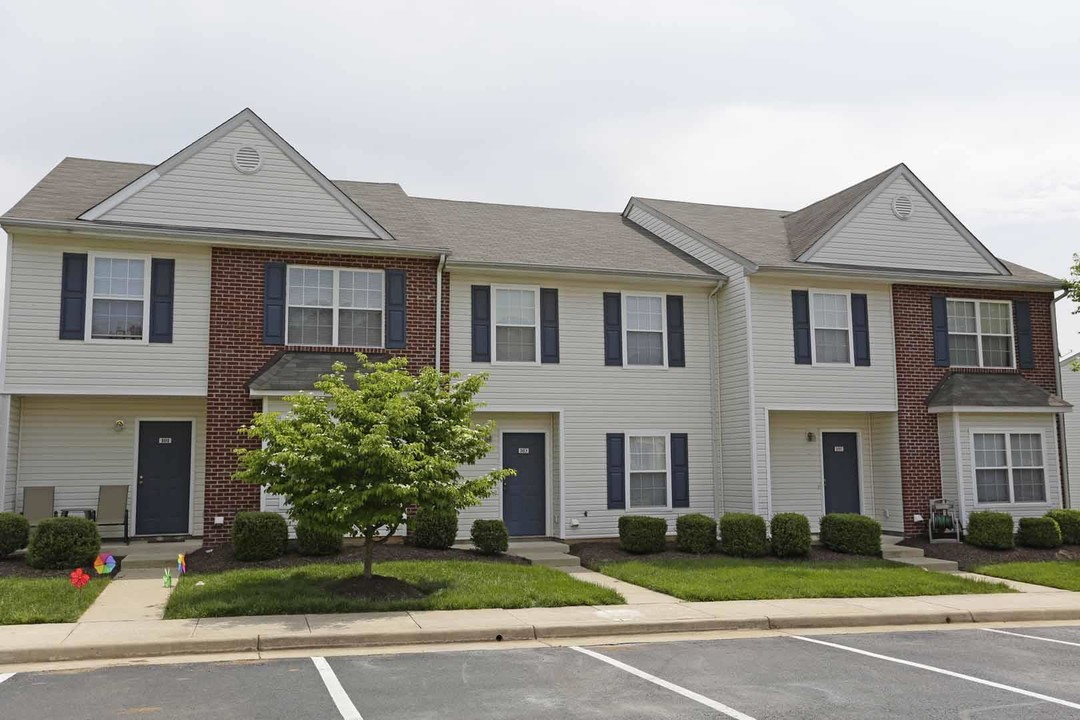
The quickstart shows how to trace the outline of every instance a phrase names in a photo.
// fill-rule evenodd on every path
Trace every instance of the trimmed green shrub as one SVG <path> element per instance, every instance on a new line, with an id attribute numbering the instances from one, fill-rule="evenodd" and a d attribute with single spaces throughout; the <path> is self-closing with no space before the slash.
<path id="1" fill-rule="evenodd" d="M 1017 544 L 1024 547 L 1037 548 L 1052 548 L 1059 547 L 1062 543 L 1062 535 L 1059 525 L 1053 517 L 1028 517 L 1019 519 L 1019 528 L 1016 537 Z"/>
<path id="2" fill-rule="evenodd" d="M 965 541 L 969 544 L 979 547 L 990 549 L 1011 549 L 1015 547 L 1013 517 L 1007 512 L 977 511 L 969 515 Z"/>
<path id="3" fill-rule="evenodd" d="M 680 551 L 688 553 L 701 554 L 713 552 L 717 541 L 717 523 L 707 515 L 695 513 L 679 516 L 676 521 L 676 528 L 677 544 Z"/>
<path id="4" fill-rule="evenodd" d="M 667 521 L 663 518 L 633 515 L 621 515 L 618 524 L 620 549 L 630 553 L 641 554 L 663 552 L 666 548 Z"/>
<path id="5" fill-rule="evenodd" d="M 767 554 L 769 547 L 767 540 L 766 525 L 764 518 L 755 514 L 729 513 L 721 517 L 719 525 L 721 551 L 725 554 L 737 557 L 759 557 Z"/>
<path id="6" fill-rule="evenodd" d="M 781 558 L 794 557 L 804 557 L 809 555 L 811 547 L 811 531 L 808 519 L 803 515 L 796 513 L 779 513 L 772 518 L 770 530 L 772 551 L 774 555 Z"/>
<path id="7" fill-rule="evenodd" d="M 253 561 L 273 559 L 285 554 L 288 542 L 288 525 L 284 517 L 274 512 L 252 512 L 237 512 L 231 530 L 231 539 L 235 559 L 242 561 Z"/>
<path id="8" fill-rule="evenodd" d="M 1046 516 L 1054 519 L 1057 523 L 1061 532 L 1063 544 L 1070 545 L 1080 545 L 1080 510 L 1074 509 L 1055 509 L 1046 513 Z"/>
<path id="9" fill-rule="evenodd" d="M 490 555 L 498 555 L 508 550 L 509 537 L 508 530 L 503 520 L 489 519 L 479 519 L 474 521 L 471 528 L 471 539 L 473 544 L 481 554 Z"/>
<path id="10" fill-rule="evenodd" d="M 0 558 L 6 557 L 17 550 L 26 547 L 29 541 L 30 524 L 28 520 L 21 515 L 14 513 L 0 513 Z"/>
<path id="11" fill-rule="evenodd" d="M 344 540 L 344 533 L 338 530 L 330 529 L 302 520 L 298 520 L 295 530 L 298 550 L 301 555 L 310 556 L 328 556 L 340 554 L 343 548 Z"/>
<path id="12" fill-rule="evenodd" d="M 90 519 L 71 517 L 55 517 L 42 520 L 33 530 L 30 536 L 27 548 L 27 563 L 33 567 L 41 569 L 67 569 L 88 565 L 100 551 L 101 539 L 96 525 Z"/>
<path id="13" fill-rule="evenodd" d="M 820 522 L 820 538 L 823 545 L 837 552 L 859 555 L 881 556 L 881 524 L 872 518 L 854 513 L 836 513 L 823 516 Z"/>
<path id="14" fill-rule="evenodd" d="M 431 508 L 419 508 L 410 522 L 410 532 L 414 543 L 417 547 L 436 549 L 448 549 L 453 545 L 457 536 L 458 524 L 458 513 L 455 509 Z"/>

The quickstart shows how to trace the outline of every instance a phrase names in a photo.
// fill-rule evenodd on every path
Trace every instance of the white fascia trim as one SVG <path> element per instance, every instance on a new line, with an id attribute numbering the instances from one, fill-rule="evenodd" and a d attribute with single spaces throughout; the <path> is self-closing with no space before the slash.
<path id="1" fill-rule="evenodd" d="M 809 277 L 819 277 L 849 281 L 853 278 L 889 283 L 903 282 L 907 284 L 944 286 L 968 288 L 997 288 L 1013 290 L 1028 290 L 1043 292 L 1062 289 L 1062 282 L 1056 279 L 1040 282 L 990 274 L 970 274 L 942 273 L 899 268 L 895 269 L 885 268 L 878 269 L 855 266 L 821 265 L 808 264 L 804 267 L 794 267 L 782 265 L 761 266 L 759 275 L 784 275 L 797 274 Z"/>
<path id="2" fill-rule="evenodd" d="M 539 273 L 547 273 L 585 275 L 600 275 L 657 281 L 676 280 L 682 283 L 697 283 L 711 287 L 716 287 L 718 280 L 725 282 L 727 278 L 718 272 L 713 275 L 670 273 L 647 270 L 634 270 L 599 268 L 587 268 L 545 265 L 530 265 L 524 264 L 458 260 L 448 259 L 446 265 L 447 269 L 476 270 L 490 270 L 516 274 L 535 275 Z"/>
<path id="3" fill-rule="evenodd" d="M 0 394 L 22 395 L 65 396 L 77 395 L 84 396 L 136 397 L 207 397 L 207 391 L 205 386 L 200 389 L 177 388 L 168 386 L 147 387 L 82 385 L 59 383 L 52 385 L 6 385 L 0 388 Z"/>
<path id="4" fill-rule="evenodd" d="M 734 262 L 743 266 L 749 274 L 757 271 L 758 265 L 752 261 L 720 244 L 688 226 L 674 219 L 653 207 L 637 197 L 631 197 L 622 214 L 625 219 L 630 220 L 629 215 L 632 209 L 636 208 L 649 215 L 655 219 L 699 242 L 705 246 L 723 255 Z"/>
<path id="5" fill-rule="evenodd" d="M 86 212 L 79 216 L 79 220 L 91 221 L 96 220 L 160 178 L 162 174 L 156 169 L 152 169 Z"/>
<path id="6" fill-rule="evenodd" d="M 311 389 L 300 389 L 285 391 L 264 391 L 249 389 L 249 396 L 253 398 L 280 398 L 292 396 L 302 393 L 309 394 L 313 396 L 324 396 L 325 393 Z"/>
<path id="7" fill-rule="evenodd" d="M 1072 407 L 1022 406 L 937 406 L 928 408 L 928 414 L 967 413 L 994 413 L 1027 414 L 1036 413 L 1059 414 L 1072 412 Z"/>
<path id="8" fill-rule="evenodd" d="M 786 412 L 807 412 L 830 413 L 836 412 L 845 413 L 880 413 L 897 412 L 897 407 L 888 405 L 872 406 L 826 406 L 818 404 L 770 404 L 764 408 L 769 411 Z"/>

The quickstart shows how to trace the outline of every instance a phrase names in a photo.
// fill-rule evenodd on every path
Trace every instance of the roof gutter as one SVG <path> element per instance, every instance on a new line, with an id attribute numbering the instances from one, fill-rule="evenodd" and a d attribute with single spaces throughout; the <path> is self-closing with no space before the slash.
<path id="1" fill-rule="evenodd" d="M 1009 276 L 934 274 L 901 270 L 886 270 L 880 271 L 856 268 L 842 268 L 815 266 L 800 267 L 778 266 L 760 266 L 760 274 L 797 274 L 823 276 L 845 279 L 852 278 L 874 280 L 885 282 L 903 282 L 912 284 L 943 285 L 969 287 L 974 283 L 984 287 L 1000 287 L 1010 289 L 1026 289 L 1045 292 L 1062 289 L 1062 282 L 1057 280 L 1041 282 L 1019 279 Z"/>
<path id="2" fill-rule="evenodd" d="M 495 270 L 521 274 L 554 273 L 589 275 L 605 275 L 657 280 L 676 280 L 711 285 L 715 285 L 719 276 L 721 284 L 726 283 L 727 278 L 718 272 L 711 274 L 668 273 L 646 270 L 632 270 L 605 268 L 589 268 L 543 265 L 532 265 L 476 261 L 450 260 L 446 265 L 448 269 L 462 269 Z"/>

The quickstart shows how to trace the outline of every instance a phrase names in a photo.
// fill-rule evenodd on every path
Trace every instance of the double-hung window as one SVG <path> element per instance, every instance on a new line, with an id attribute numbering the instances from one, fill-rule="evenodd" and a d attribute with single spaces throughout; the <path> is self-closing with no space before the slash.
<path id="1" fill-rule="evenodd" d="M 947 304 L 948 338 L 950 365 L 968 367 L 1013 368 L 1012 304 L 1006 301 L 964 300 L 948 299 Z"/>
<path id="2" fill-rule="evenodd" d="M 813 363 L 818 364 L 852 364 L 851 314 L 849 307 L 849 296 L 845 293 L 810 292 L 811 326 L 813 334 Z"/>
<path id="3" fill-rule="evenodd" d="M 670 477 L 668 458 L 667 435 L 639 436 L 629 435 L 627 444 L 628 464 L 628 486 L 629 508 L 667 507 L 669 502 Z"/>
<path id="4" fill-rule="evenodd" d="M 379 271 L 333 269 L 290 266 L 288 270 L 288 300 L 287 343 L 291 345 L 365 347 L 384 347 L 384 273 Z"/>
<path id="5" fill-rule="evenodd" d="M 981 504 L 1000 503 L 1040 503 L 1046 501 L 1045 467 L 1042 446 L 1042 435 L 1037 433 L 996 433 L 973 433 L 973 448 L 977 502 Z"/>
<path id="6" fill-rule="evenodd" d="M 533 363 L 537 361 L 537 350 L 539 342 L 538 307 L 538 290 L 534 288 L 495 288 L 493 293 L 495 336 L 495 351 L 494 355 L 496 362 L 514 362 Z"/>
<path id="7" fill-rule="evenodd" d="M 663 297 L 658 295 L 627 295 L 623 296 L 625 311 L 625 327 L 626 366 L 665 366 L 665 321 Z"/>
<path id="8" fill-rule="evenodd" d="M 149 292 L 149 277 L 146 258 L 132 258 L 93 256 L 90 272 L 92 304 L 89 320 L 91 338 L 114 340 L 144 340 L 147 320 L 148 306 L 146 299 Z"/>

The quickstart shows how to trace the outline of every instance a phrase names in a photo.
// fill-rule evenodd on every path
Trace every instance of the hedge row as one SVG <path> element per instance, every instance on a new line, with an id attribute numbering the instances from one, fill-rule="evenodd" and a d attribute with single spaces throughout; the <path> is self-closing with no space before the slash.
<path id="1" fill-rule="evenodd" d="M 1036 548 L 1054 548 L 1063 545 L 1080 545 L 1080 509 L 1056 509 L 1048 511 L 1043 517 L 1020 518 L 1017 524 L 1009 513 L 988 511 L 973 512 L 969 515 L 965 538 L 966 543 L 979 547 L 998 550 L 1012 549 L 1017 546 Z"/>

